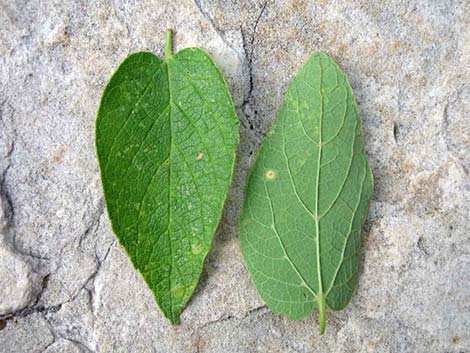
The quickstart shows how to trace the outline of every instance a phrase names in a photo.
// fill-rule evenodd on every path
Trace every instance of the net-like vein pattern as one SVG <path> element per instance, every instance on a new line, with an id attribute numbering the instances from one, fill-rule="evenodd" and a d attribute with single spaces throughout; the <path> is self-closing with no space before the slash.
<path id="1" fill-rule="evenodd" d="M 372 176 L 365 154 L 360 120 L 356 104 L 347 78 L 331 58 L 322 53 L 315 53 L 291 83 L 273 129 L 261 145 L 258 158 L 248 181 L 243 209 L 240 221 L 240 235 L 243 255 L 252 278 L 260 294 L 274 312 L 285 314 L 294 319 L 301 319 L 311 314 L 319 292 L 326 296 L 327 305 L 335 311 L 344 308 L 349 301 L 357 281 L 361 228 L 367 216 L 369 200 L 372 192 Z"/>
<path id="2" fill-rule="evenodd" d="M 225 81 L 211 59 L 200 49 L 184 49 L 163 62 L 151 53 L 139 53 L 129 56 L 116 71 L 104 92 L 98 115 L 96 130 L 96 141 L 108 213 L 114 230 L 119 240 L 153 292 L 164 314 L 174 323 L 178 322 L 180 314 L 196 287 L 219 220 L 232 175 L 236 146 L 238 142 L 238 120 Z"/>

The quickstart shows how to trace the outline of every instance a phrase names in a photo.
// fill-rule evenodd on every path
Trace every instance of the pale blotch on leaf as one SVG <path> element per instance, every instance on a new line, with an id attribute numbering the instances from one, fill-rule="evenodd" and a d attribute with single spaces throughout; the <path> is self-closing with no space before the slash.
<path id="1" fill-rule="evenodd" d="M 196 160 L 200 160 L 204 157 L 204 153 L 200 152 L 200 154 L 199 152 L 196 158 Z"/>
<path id="2" fill-rule="evenodd" d="M 203 249 L 203 248 L 202 244 L 194 244 L 191 246 L 192 252 L 193 254 L 198 255 Z"/>
<path id="3" fill-rule="evenodd" d="M 268 180 L 274 180 L 276 178 L 276 174 L 274 170 L 270 169 L 268 170 L 267 170 L 265 174 L 265 178 Z"/>
<path id="4" fill-rule="evenodd" d="M 171 291 L 174 296 L 178 298 L 183 298 L 185 294 L 187 288 L 180 286 L 172 289 Z"/>

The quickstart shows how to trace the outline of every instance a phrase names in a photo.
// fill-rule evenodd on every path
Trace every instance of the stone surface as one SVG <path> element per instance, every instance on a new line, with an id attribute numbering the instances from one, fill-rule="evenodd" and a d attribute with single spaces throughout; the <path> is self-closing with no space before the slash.
<path id="1" fill-rule="evenodd" d="M 2 203 L 0 253 L 0 352 L 313 352 L 470 352 L 470 226 L 469 219 L 470 192 L 469 172 L 470 26 L 468 1 L 436 0 L 402 2 L 398 1 L 220 1 L 22 1 L 0 0 L 0 183 Z M 114 68 L 130 53 L 145 49 L 163 55 L 164 32 L 167 27 L 175 28 L 175 47 L 200 46 L 212 54 L 226 77 L 241 121 L 241 138 L 234 180 L 221 223 L 198 290 L 182 316 L 182 325 L 174 328 L 164 319 L 140 276 L 134 270 L 112 234 L 104 205 L 94 147 L 94 121 L 101 93 Z M 272 124 L 289 81 L 314 50 L 323 50 L 335 58 L 350 78 L 362 117 L 367 151 L 376 180 L 370 215 L 363 234 L 363 257 L 359 286 L 349 307 L 344 312 L 329 312 L 326 336 L 319 338 L 316 312 L 308 319 L 296 322 L 271 314 L 257 295 L 246 272 L 239 249 L 237 225 L 245 181 L 259 143 Z"/>
<path id="2" fill-rule="evenodd" d="M 30 273 L 28 266 L 20 257 L 9 251 L 8 251 L 6 247 L 0 247 L 0 288 L 2 288 L 2 297 L 0 303 L 0 315 L 3 315 L 18 311 L 20 309 L 24 308 L 29 302 L 31 294 L 31 288 L 29 275 Z"/>
<path id="3" fill-rule="evenodd" d="M 0 348 L 2 352 L 35 353 L 43 352 L 48 346 L 54 343 L 54 336 L 46 320 L 41 313 L 31 313 L 33 314 L 23 317 L 16 317 L 9 320 L 3 328 L 1 332 Z"/>

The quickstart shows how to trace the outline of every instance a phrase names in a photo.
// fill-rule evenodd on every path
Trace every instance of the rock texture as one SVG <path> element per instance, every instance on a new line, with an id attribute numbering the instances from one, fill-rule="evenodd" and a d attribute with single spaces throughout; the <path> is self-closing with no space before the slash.
<path id="1" fill-rule="evenodd" d="M 1 199 L 0 280 L 0 353 L 43 352 L 470 352 L 470 213 L 470 134 L 468 120 L 470 113 L 470 4 L 466 0 L 386 1 L 282 0 L 274 1 L 108 1 L 0 0 L 0 177 Z M 94 120 L 101 93 L 114 68 L 130 53 L 144 49 L 163 55 L 164 32 L 167 27 L 175 28 L 175 49 L 198 45 L 212 54 L 226 76 L 242 124 L 235 178 L 216 239 L 197 293 L 182 316 L 182 324 L 174 329 L 162 316 L 142 279 L 134 270 L 112 234 L 104 206 L 94 145 Z M 269 312 L 253 288 L 240 255 L 237 224 L 246 177 L 261 139 L 269 130 L 290 79 L 316 49 L 332 54 L 350 78 L 363 119 L 366 147 L 376 181 L 369 219 L 363 234 L 363 258 L 359 286 L 349 307 L 344 312 L 330 312 L 326 336 L 319 338 L 316 313 L 306 320 L 293 322 Z"/>

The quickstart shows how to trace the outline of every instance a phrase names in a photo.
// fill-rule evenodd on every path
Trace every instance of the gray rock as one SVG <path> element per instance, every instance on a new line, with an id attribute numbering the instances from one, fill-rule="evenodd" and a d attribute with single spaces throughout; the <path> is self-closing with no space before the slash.
<path id="1" fill-rule="evenodd" d="M 26 317 L 19 317 L 8 320 L 6 324 L 0 332 L 0 351 L 3 353 L 15 352 L 16 353 L 36 353 L 43 352 L 50 345 L 54 343 L 54 337 L 50 329 L 46 320 L 38 313 L 34 313 Z"/>
<path id="2" fill-rule="evenodd" d="M 5 247 L 0 247 L 0 288 L 2 288 L 2 294 L 0 298 L 0 315 L 4 315 L 13 312 L 15 312 L 27 306 L 31 298 L 32 291 L 29 267 L 20 257 L 9 251 Z"/>
<path id="3" fill-rule="evenodd" d="M 83 351 L 80 347 L 80 346 L 70 341 L 69 341 L 61 339 L 48 346 L 44 353 L 83 353 Z"/>
<path id="4" fill-rule="evenodd" d="M 178 1 L 16 1 L 0 0 L 0 176 L 2 237 L 0 241 L 0 352 L 313 352 L 465 352 L 470 350 L 470 228 L 469 217 L 470 193 L 469 168 L 470 22 L 468 1 L 431 0 L 402 2 L 275 0 L 260 2 L 190 0 Z M 198 45 L 212 54 L 227 79 L 241 123 L 241 137 L 235 174 L 222 221 L 196 294 L 183 314 L 181 326 L 174 328 L 161 315 L 152 295 L 113 236 L 105 210 L 94 146 L 94 122 L 101 93 L 112 72 L 129 53 L 145 49 L 163 55 L 165 29 L 175 29 L 175 49 Z M 255 292 L 243 263 L 239 248 L 237 224 L 246 178 L 260 142 L 272 125 L 289 81 L 313 52 L 320 49 L 333 56 L 350 78 L 360 109 L 367 151 L 376 180 L 370 215 L 363 234 L 363 257 L 359 286 L 347 310 L 328 313 L 327 335 L 319 338 L 316 312 L 308 319 L 296 322 L 272 314 Z"/>

